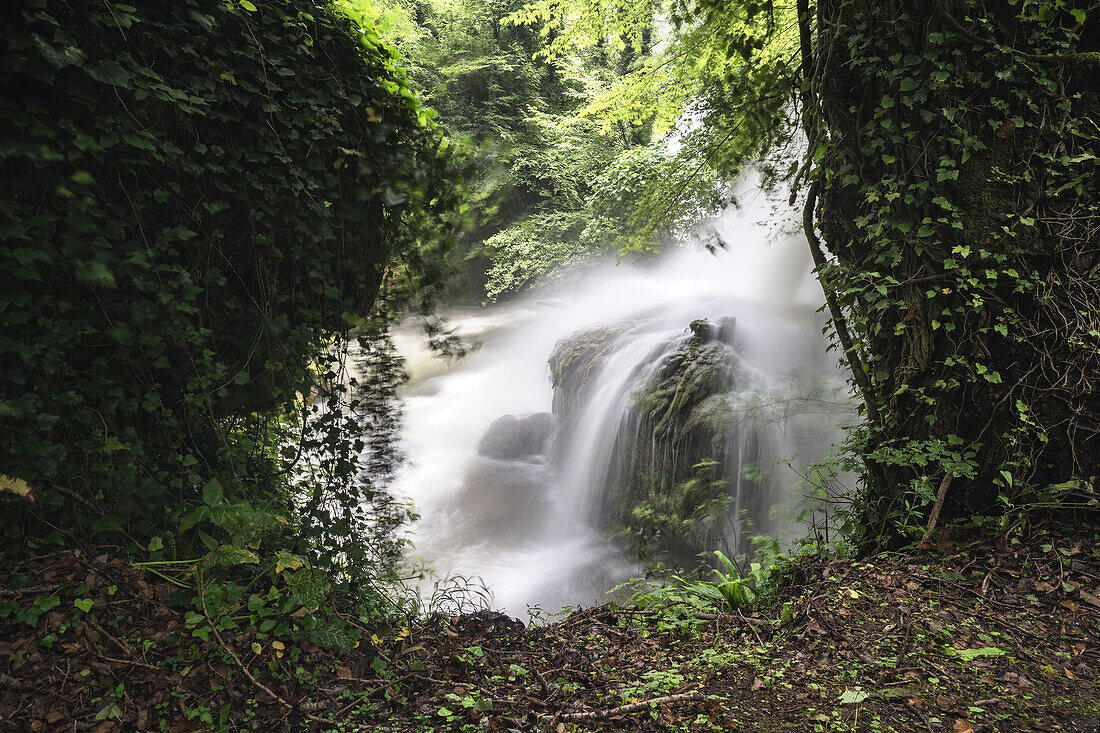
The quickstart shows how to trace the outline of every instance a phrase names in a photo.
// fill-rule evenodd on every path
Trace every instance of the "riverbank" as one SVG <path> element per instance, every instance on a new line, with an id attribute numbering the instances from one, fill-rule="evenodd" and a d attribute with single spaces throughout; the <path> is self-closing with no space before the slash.
<path id="1" fill-rule="evenodd" d="M 862 562 L 818 556 L 792 565 L 784 584 L 767 603 L 731 614 L 690 611 L 682 607 L 590 608 L 550 624 L 525 628 L 519 621 L 489 612 L 427 622 L 407 628 L 373 628 L 360 647 L 343 653 L 278 643 L 252 626 L 210 634 L 198 611 L 174 608 L 172 584 L 133 567 L 110 547 L 32 556 L 5 553 L 0 574 L 0 728 L 39 731 L 203 730 L 532 731 L 998 731 L 1100 731 L 1100 542 L 1092 530 L 1067 533 L 1047 528 L 1013 540 L 943 543 L 911 554 L 888 554 Z"/>

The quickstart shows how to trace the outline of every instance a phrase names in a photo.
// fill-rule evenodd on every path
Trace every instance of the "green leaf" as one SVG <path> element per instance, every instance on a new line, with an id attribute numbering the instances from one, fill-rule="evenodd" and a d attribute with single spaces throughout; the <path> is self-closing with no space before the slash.
<path id="1" fill-rule="evenodd" d="M 113 453 L 130 447 L 128 444 L 124 443 L 114 436 L 108 436 L 104 442 L 103 449 L 105 453 Z"/>
<path id="2" fill-rule="evenodd" d="M 284 550 L 279 550 L 276 555 L 276 573 L 280 573 L 286 570 L 296 570 L 304 566 L 304 559 L 297 555 L 288 552 Z"/>
<path id="3" fill-rule="evenodd" d="M 236 547 L 232 545 L 222 545 L 214 553 L 212 560 L 214 565 L 233 566 L 244 564 L 254 564 L 259 562 L 258 556 L 254 553 L 244 548 Z"/>
<path id="4" fill-rule="evenodd" d="M 870 697 L 870 693 L 859 689 L 853 690 L 845 690 L 839 697 L 839 702 L 842 704 L 858 704 Z"/>
<path id="5" fill-rule="evenodd" d="M 132 77 L 130 73 L 124 69 L 115 61 L 106 61 L 96 66 L 86 67 L 87 72 L 94 80 L 98 81 L 122 88 L 129 88 Z"/>
<path id="6" fill-rule="evenodd" d="M 96 720 L 103 721 L 109 718 L 122 720 L 122 711 L 116 702 L 111 702 L 99 711 L 95 717 Z"/>
<path id="7" fill-rule="evenodd" d="M 948 654 L 959 657 L 962 662 L 971 663 L 974 659 L 982 657 L 997 657 L 1005 655 L 1006 651 L 998 648 L 988 647 L 976 649 L 964 649 L 960 650 L 952 648 L 948 648 Z"/>
<path id="8" fill-rule="evenodd" d="M 60 599 L 55 595 L 50 596 L 38 596 L 35 601 L 35 606 L 44 612 L 48 611 L 60 605 Z"/>
<path id="9" fill-rule="evenodd" d="M 203 502 L 209 506 L 214 506 L 223 502 L 224 498 L 224 490 L 220 483 L 216 479 L 212 479 L 203 487 Z"/>
<path id="10" fill-rule="evenodd" d="M 94 605 L 94 601 L 91 598 L 75 599 L 73 605 L 84 613 L 88 613 Z"/>
<path id="11" fill-rule="evenodd" d="M 246 10 L 250 12 L 257 12 L 257 7 L 253 3 L 248 0 L 239 0 L 239 5 Z"/>
<path id="12" fill-rule="evenodd" d="M 1087 14 L 1085 10 L 1081 9 L 1072 9 L 1069 11 L 1078 24 L 1084 24 L 1087 18 Z"/>

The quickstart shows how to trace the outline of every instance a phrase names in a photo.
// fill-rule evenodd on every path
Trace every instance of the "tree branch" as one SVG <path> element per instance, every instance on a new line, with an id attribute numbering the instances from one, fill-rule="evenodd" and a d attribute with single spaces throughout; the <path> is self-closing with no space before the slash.
<path id="1" fill-rule="evenodd" d="M 827 284 L 821 272 L 827 264 L 819 239 L 814 230 L 814 212 L 818 196 L 819 182 L 815 180 L 810 186 L 803 214 L 803 225 L 814 262 L 818 273 L 817 278 L 823 290 L 833 323 L 855 382 L 862 395 L 869 419 L 876 424 L 881 424 L 879 411 L 870 380 L 856 351 L 842 310 L 836 295 Z"/>
<path id="2" fill-rule="evenodd" d="M 938 489 L 936 499 L 931 512 L 926 529 L 921 541 L 921 545 L 928 542 L 937 524 L 947 492 L 951 484 L 954 477 L 952 473 L 948 472 L 944 477 Z"/>

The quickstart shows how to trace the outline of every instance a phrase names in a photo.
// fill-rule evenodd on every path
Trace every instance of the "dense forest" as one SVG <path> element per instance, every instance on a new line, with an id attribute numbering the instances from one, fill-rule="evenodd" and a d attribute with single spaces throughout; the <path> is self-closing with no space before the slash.
<path id="1" fill-rule="evenodd" d="M 0 721 L 13 730 L 899 730 L 1100 730 L 1100 547 L 1096 531 L 1100 469 L 1100 179 L 1100 6 L 1086 0 L 676 0 L 622 4 L 572 0 L 186 0 L 176 3 L 13 0 L 2 5 L 0 265 L 0 538 Z M 463 521 L 413 501 L 397 479 L 418 461 L 435 491 L 460 472 L 409 452 L 415 405 L 448 387 L 423 383 L 404 340 L 414 329 L 434 375 L 485 373 L 502 393 L 517 372 L 548 372 L 554 405 L 480 426 L 469 404 L 495 404 L 488 393 L 452 409 L 477 455 L 462 491 L 483 490 L 489 526 L 545 482 L 562 490 L 510 530 L 568 535 L 571 516 L 590 522 L 607 603 L 569 596 L 528 627 L 498 610 L 485 580 L 450 575 L 430 588 L 422 520 Z M 821 317 L 797 311 L 796 286 L 767 273 L 729 222 L 760 215 L 801 253 Z M 780 352 L 822 352 L 773 375 L 754 361 L 753 334 Z M 792 458 L 788 430 L 812 424 L 836 443 Z M 727 272 L 734 311 L 691 311 Z M 605 374 L 618 374 L 619 412 L 595 419 Z M 736 289 L 753 282 L 786 304 L 770 316 Z M 481 342 L 449 321 L 453 316 L 505 322 Z M 493 337 L 531 355 L 492 373 Z M 794 498 L 782 533 L 770 499 L 783 486 Z M 624 305 L 664 282 L 667 300 Z M 617 456 L 597 472 L 580 464 L 603 452 Z M 553 318 L 567 330 L 524 342 Z M 461 556 L 456 531 L 434 557 Z"/>

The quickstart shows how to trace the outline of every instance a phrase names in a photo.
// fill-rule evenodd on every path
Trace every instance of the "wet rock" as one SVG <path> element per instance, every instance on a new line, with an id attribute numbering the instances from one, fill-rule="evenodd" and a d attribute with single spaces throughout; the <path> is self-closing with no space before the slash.
<path id="1" fill-rule="evenodd" d="M 746 497 L 735 507 L 729 479 L 740 472 L 740 452 L 752 453 L 755 440 L 734 418 L 730 399 L 752 381 L 735 346 L 735 318 L 722 317 L 712 321 L 701 319 L 690 322 L 685 330 L 652 356 L 650 376 L 631 395 L 632 404 L 620 421 L 599 507 L 601 522 L 612 531 L 625 532 L 630 549 L 645 557 L 666 556 L 683 565 L 694 563 L 696 555 L 712 548 L 724 535 L 730 513 L 738 508 L 753 511 L 754 496 L 766 497 L 769 492 L 759 481 L 741 481 Z M 558 344 L 549 362 L 555 391 L 554 410 L 565 432 L 572 430 L 604 365 L 631 332 L 630 324 L 618 324 L 576 333 Z"/>
<path id="2" fill-rule="evenodd" d="M 578 332 L 558 342 L 548 361 L 554 393 L 552 411 L 563 423 L 567 423 L 584 401 L 593 379 L 599 372 L 606 360 L 614 351 L 624 333 L 629 331 L 631 324 L 619 323 Z"/>
<path id="3" fill-rule="evenodd" d="M 508 414 L 493 422 L 479 443 L 478 450 L 479 455 L 498 460 L 520 460 L 544 454 L 555 427 L 555 417 L 549 413 L 536 413 L 518 418 Z"/>

